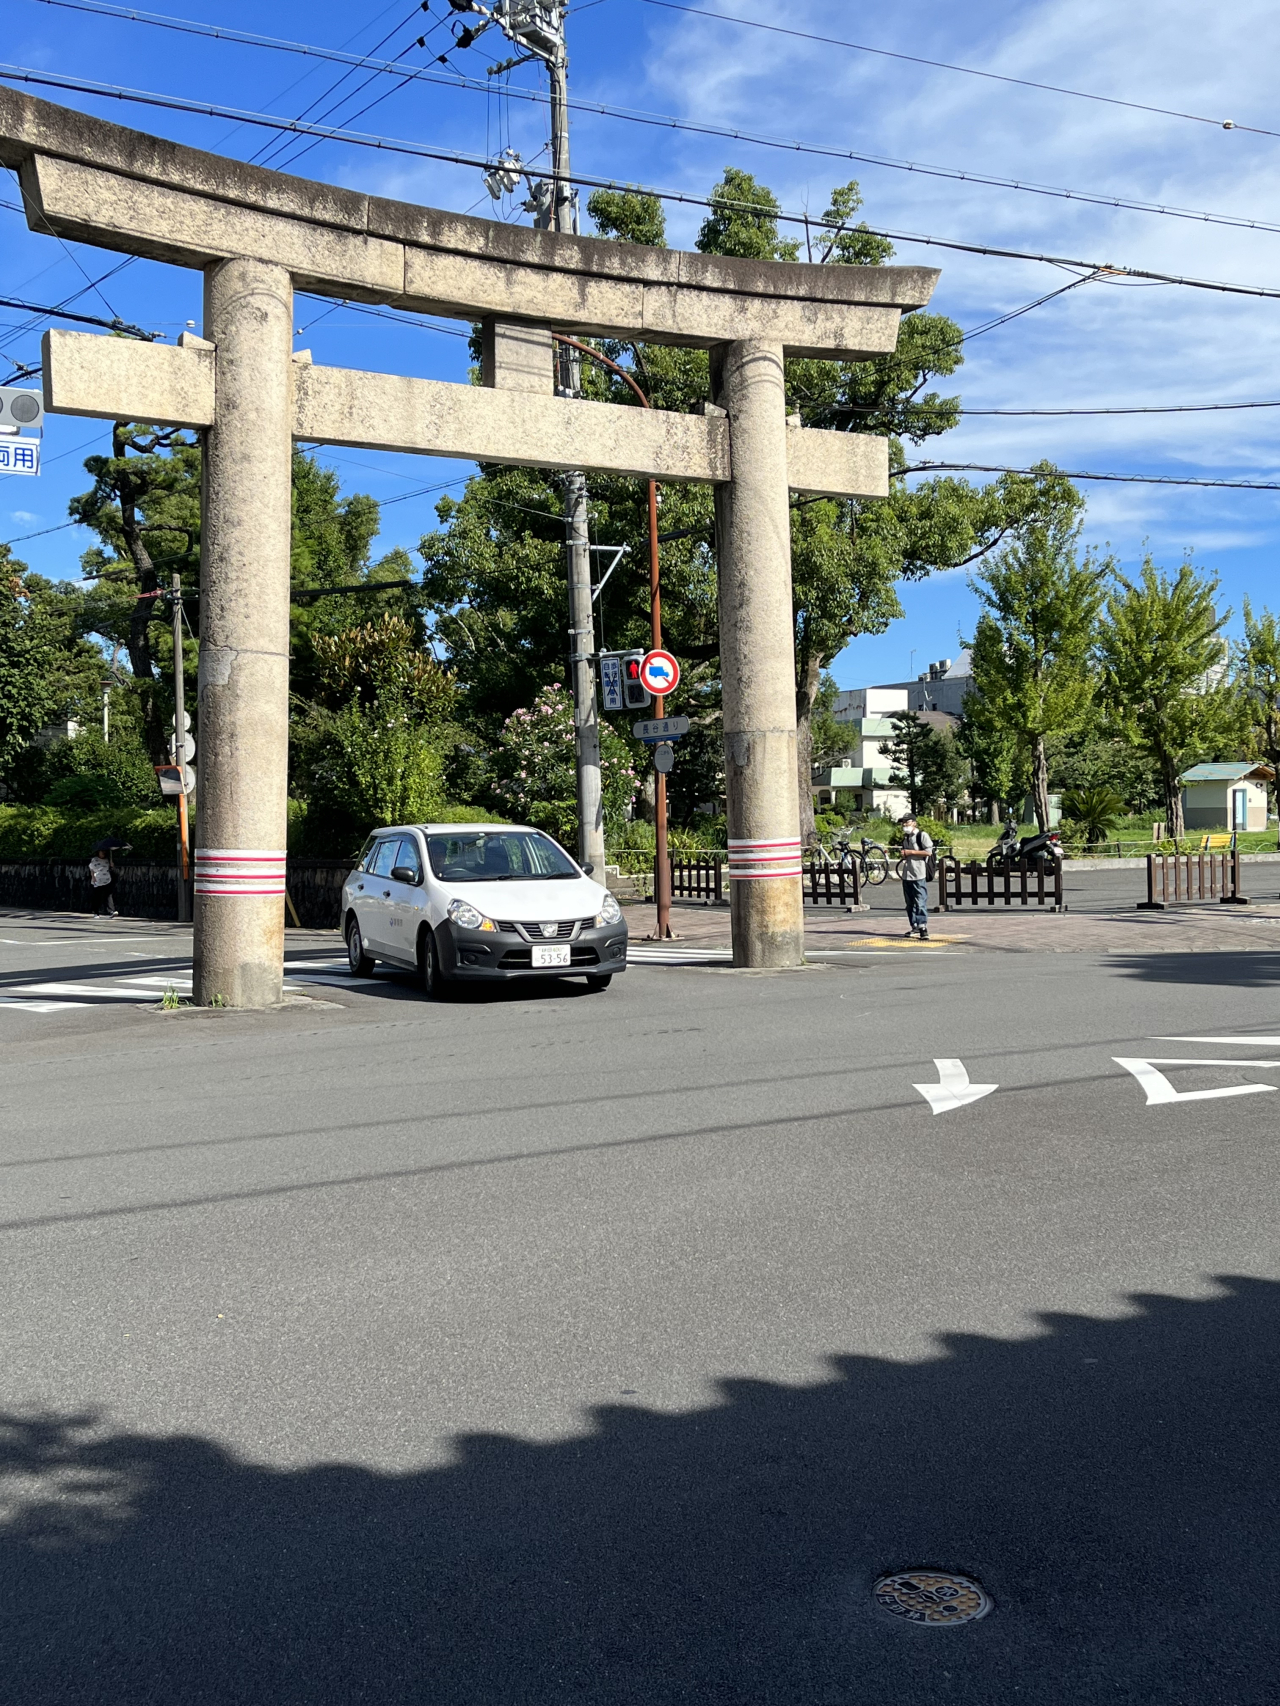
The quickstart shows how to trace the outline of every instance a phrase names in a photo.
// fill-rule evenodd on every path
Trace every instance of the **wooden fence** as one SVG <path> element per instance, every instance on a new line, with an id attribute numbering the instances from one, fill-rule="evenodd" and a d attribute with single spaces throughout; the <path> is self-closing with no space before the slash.
<path id="1" fill-rule="evenodd" d="M 939 909 L 946 911 L 965 906 L 1028 905 L 1047 906 L 1054 912 L 1065 912 L 1061 860 L 1021 860 L 996 866 L 977 860 L 964 863 L 952 856 L 944 855 L 938 859 Z"/>
<path id="2" fill-rule="evenodd" d="M 860 872 L 856 864 L 836 864 L 824 858 L 806 854 L 803 863 L 803 884 L 805 901 L 809 904 L 861 908 Z"/>
<path id="3" fill-rule="evenodd" d="M 707 903 L 718 904 L 723 900 L 725 879 L 722 861 L 723 856 L 718 854 L 669 857 L 672 897 L 700 899 Z"/>
<path id="4" fill-rule="evenodd" d="M 1224 904 L 1249 904 L 1241 888 L 1240 853 L 1238 847 L 1216 852 L 1151 854 L 1147 856 L 1147 900 L 1137 904 L 1142 909 L 1161 909 L 1174 904 L 1217 901 Z"/>

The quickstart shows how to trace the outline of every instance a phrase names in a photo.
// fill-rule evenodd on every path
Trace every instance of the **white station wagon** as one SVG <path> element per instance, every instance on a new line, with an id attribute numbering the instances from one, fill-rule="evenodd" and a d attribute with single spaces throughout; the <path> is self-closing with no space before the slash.
<path id="1" fill-rule="evenodd" d="M 381 829 L 369 838 L 342 891 L 342 923 L 352 975 L 368 975 L 377 960 L 416 971 L 427 995 L 440 998 L 454 981 L 501 981 L 532 977 L 585 976 L 589 988 L 602 991 L 626 967 L 627 927 L 615 897 L 574 862 L 555 841 L 537 829 L 490 824 L 424 824 Z"/>

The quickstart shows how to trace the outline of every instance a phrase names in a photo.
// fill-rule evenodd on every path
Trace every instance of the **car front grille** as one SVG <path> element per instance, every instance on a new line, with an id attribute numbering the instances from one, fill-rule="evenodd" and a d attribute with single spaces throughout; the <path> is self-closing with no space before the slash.
<path id="1" fill-rule="evenodd" d="M 592 927 L 594 919 L 555 921 L 496 921 L 501 932 L 517 935 L 530 942 L 552 940 L 573 940 L 580 930 Z"/>

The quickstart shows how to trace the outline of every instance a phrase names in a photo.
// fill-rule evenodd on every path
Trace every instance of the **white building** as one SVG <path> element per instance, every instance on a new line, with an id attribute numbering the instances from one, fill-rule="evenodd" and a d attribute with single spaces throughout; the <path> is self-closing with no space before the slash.
<path id="1" fill-rule="evenodd" d="M 1244 762 L 1198 764 L 1179 776 L 1186 829 L 1230 831 L 1264 830 L 1267 825 L 1267 784 L 1274 779 L 1274 772 L 1269 765 Z"/>
<path id="2" fill-rule="evenodd" d="M 962 650 L 955 659 L 942 659 L 932 663 L 916 679 L 838 694 L 834 714 L 837 721 L 854 720 L 847 708 L 865 694 L 905 693 L 907 699 L 899 708 L 917 711 L 939 711 L 954 716 L 962 716 L 964 699 L 972 687 L 971 657 L 968 650 Z"/>
<path id="3" fill-rule="evenodd" d="M 834 715 L 837 722 L 849 727 L 850 747 L 829 765 L 814 769 L 813 780 L 817 805 L 834 804 L 837 790 L 852 792 L 851 809 L 898 818 L 909 809 L 909 797 L 903 789 L 889 786 L 893 767 L 883 749 L 895 732 L 890 716 L 910 709 L 906 687 L 871 687 L 842 692 L 837 697 Z"/>

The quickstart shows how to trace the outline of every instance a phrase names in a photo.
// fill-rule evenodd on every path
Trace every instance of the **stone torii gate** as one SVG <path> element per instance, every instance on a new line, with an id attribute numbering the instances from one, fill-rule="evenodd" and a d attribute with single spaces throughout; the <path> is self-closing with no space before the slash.
<path id="1" fill-rule="evenodd" d="M 786 415 L 782 364 L 787 354 L 856 361 L 894 350 L 901 311 L 926 304 L 939 275 L 929 268 L 804 265 L 707 256 L 526 229 L 348 191 L 202 152 L 0 89 L 0 162 L 18 171 L 31 229 L 204 272 L 204 337 L 182 336 L 177 348 L 60 331 L 45 334 L 44 390 L 49 411 L 188 427 L 204 433 L 199 692 L 201 763 L 194 961 L 195 1000 L 261 1008 L 281 999 L 287 763 L 291 449 L 295 440 L 715 485 L 720 628 L 734 964 L 764 968 L 800 965 L 803 953 L 788 491 L 863 499 L 888 495 L 887 440 L 804 428 Z M 293 289 L 484 324 L 483 387 L 318 366 L 294 348 Z M 556 397 L 551 331 L 708 348 L 714 403 L 690 416 Z"/>

